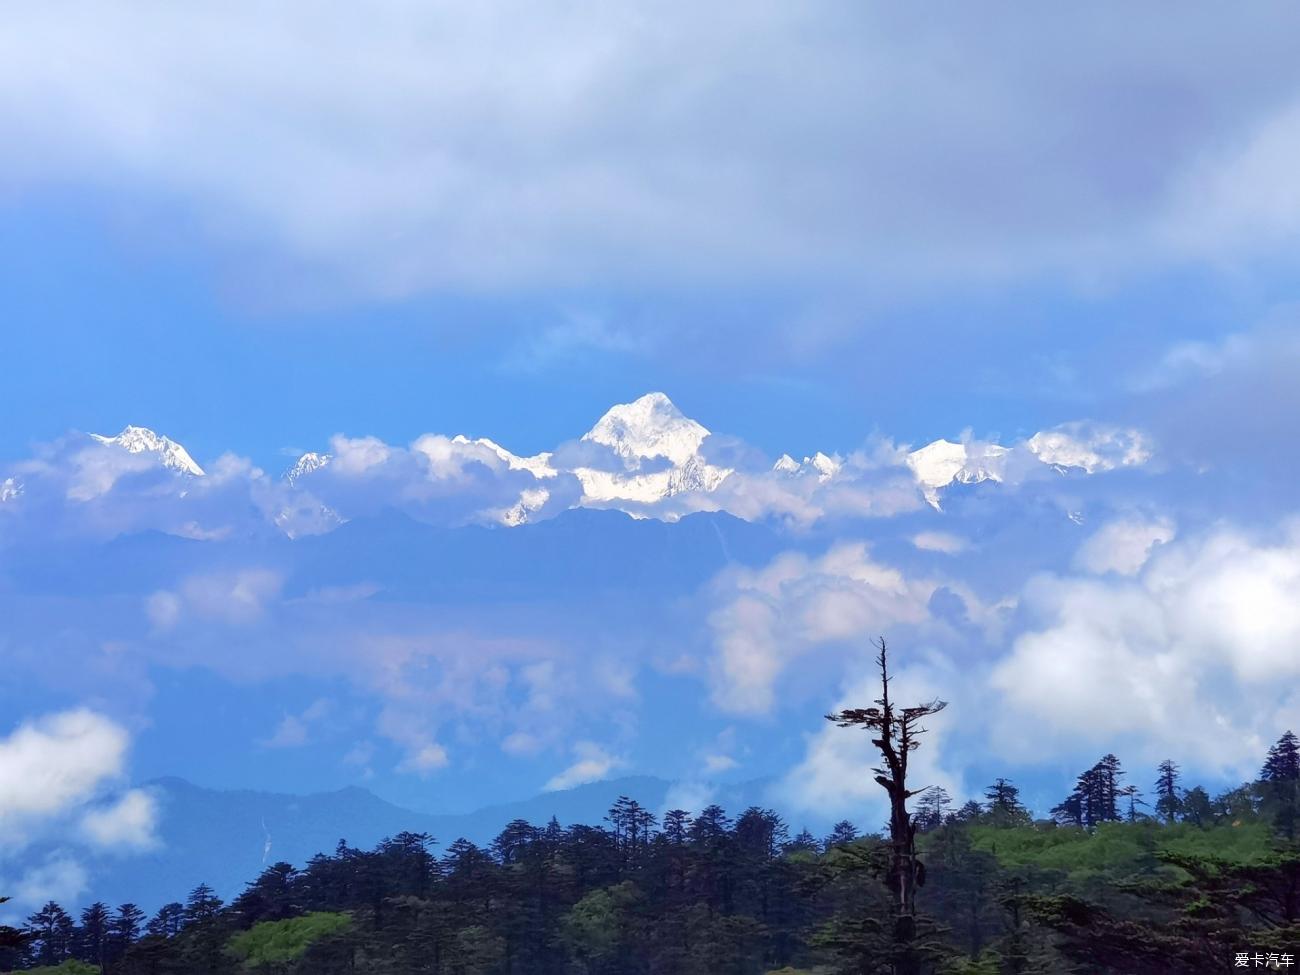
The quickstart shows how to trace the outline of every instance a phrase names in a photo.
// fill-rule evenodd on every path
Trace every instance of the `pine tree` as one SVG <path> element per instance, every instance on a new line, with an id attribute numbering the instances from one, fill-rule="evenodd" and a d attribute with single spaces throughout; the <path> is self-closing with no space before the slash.
<path id="1" fill-rule="evenodd" d="M 816 838 L 808 829 L 804 828 L 785 846 L 785 853 L 816 853 L 820 851 L 821 847 Z"/>
<path id="2" fill-rule="evenodd" d="M 1208 793 L 1203 787 L 1198 785 L 1183 792 L 1181 798 L 1181 804 L 1183 820 L 1201 828 L 1207 828 L 1212 825 L 1215 819 L 1213 803 Z"/>
<path id="3" fill-rule="evenodd" d="M 983 792 L 987 803 L 987 814 L 989 822 L 993 825 L 1003 827 L 1026 825 L 1032 820 L 1028 810 L 1019 799 L 1019 789 L 1006 778 L 998 778 Z"/>
<path id="4" fill-rule="evenodd" d="M 18 967 L 18 962 L 26 952 L 29 941 L 29 935 L 23 931 L 4 925 L 0 925 L 0 965 L 7 967 Z M 9 897 L 0 897 L 0 906 L 9 901 Z"/>
<path id="5" fill-rule="evenodd" d="M 1094 822 L 1113 822 L 1120 820 L 1119 801 L 1123 794 L 1118 780 L 1124 775 L 1119 759 L 1114 754 L 1106 754 L 1094 768 L 1098 790 L 1093 801 L 1096 806 L 1094 813 Z"/>
<path id="6" fill-rule="evenodd" d="M 1183 803 L 1179 788 L 1180 769 L 1173 761 L 1167 759 L 1158 766 L 1158 778 L 1155 786 L 1157 799 L 1154 810 L 1169 824 L 1175 823 L 1183 809 Z"/>
<path id="7" fill-rule="evenodd" d="M 1117 821 L 1121 818 L 1119 812 L 1119 801 L 1126 794 L 1118 781 L 1124 774 L 1119 761 L 1113 754 L 1107 754 L 1097 764 L 1078 776 L 1074 792 L 1050 811 L 1058 822 L 1086 827 L 1090 829 L 1099 823 Z"/>
<path id="8" fill-rule="evenodd" d="M 218 972 L 226 961 L 224 945 L 228 933 L 221 912 L 223 903 L 206 884 L 200 884 L 190 892 L 184 908 L 185 930 L 183 960 L 188 969 L 187 975 L 213 975 Z"/>
<path id="9" fill-rule="evenodd" d="M 1300 746 L 1295 735 L 1289 729 L 1270 749 L 1260 775 L 1264 789 L 1264 800 L 1272 809 L 1275 828 L 1288 839 L 1295 839 L 1300 818 Z"/>
<path id="10" fill-rule="evenodd" d="M 859 835 L 857 828 L 853 823 L 847 820 L 841 820 L 834 825 L 831 832 L 825 840 L 823 845 L 825 850 L 847 845 L 855 841 Z"/>
<path id="11" fill-rule="evenodd" d="M 145 915 L 134 903 L 126 903 L 119 906 L 115 914 L 109 923 L 108 936 L 109 947 L 108 952 L 109 960 L 114 962 L 121 958 L 140 938 Z"/>
<path id="12" fill-rule="evenodd" d="M 875 701 L 876 707 L 843 710 L 827 718 L 843 728 L 861 728 L 874 735 L 872 742 L 881 754 L 882 766 L 874 768 L 875 780 L 889 796 L 891 811 L 889 825 L 891 852 L 891 863 L 886 882 L 895 896 L 893 932 L 895 975 L 914 975 L 920 971 L 921 957 L 917 950 L 916 891 L 923 877 L 922 868 L 916 856 L 915 838 L 917 827 L 905 804 L 914 793 L 906 784 L 910 753 L 920 746 L 919 735 L 926 731 L 919 722 L 945 708 L 947 703 L 937 699 L 917 706 L 898 708 L 890 698 L 887 645 L 882 637 L 877 644 L 882 697 Z"/>
<path id="13" fill-rule="evenodd" d="M 216 896 L 212 889 L 205 884 L 200 884 L 189 893 L 184 909 L 184 916 L 186 926 L 207 922 L 215 919 L 222 905 L 221 899 Z"/>
<path id="14" fill-rule="evenodd" d="M 691 820 L 689 814 L 685 810 L 675 809 L 665 813 L 663 823 L 663 834 L 672 845 L 680 847 L 686 843 Z"/>
<path id="15" fill-rule="evenodd" d="M 1262 780 L 1270 782 L 1294 782 L 1300 779 L 1300 743 L 1295 734 L 1288 729 L 1270 749 L 1265 763 L 1259 776 Z"/>
<path id="16" fill-rule="evenodd" d="M 169 938 L 177 936 L 183 929 L 185 924 L 185 906 L 178 902 L 172 902 L 163 906 L 146 925 L 146 933 L 152 937 Z"/>
<path id="17" fill-rule="evenodd" d="M 75 925 L 72 918 L 57 902 L 49 901 L 37 912 L 28 917 L 26 923 L 26 933 L 36 945 L 35 956 L 37 963 L 43 966 L 57 966 L 72 955 Z"/>
<path id="18" fill-rule="evenodd" d="M 933 786 L 920 793 L 916 817 L 918 829 L 923 832 L 931 831 L 942 826 L 951 806 L 952 799 L 946 790 L 938 786 Z"/>
<path id="19" fill-rule="evenodd" d="M 1137 822 L 1140 816 L 1144 818 L 1146 814 L 1137 812 L 1139 806 L 1148 807 L 1149 803 L 1144 802 L 1143 795 L 1135 784 L 1130 784 L 1118 790 L 1119 796 L 1127 801 L 1126 820 L 1131 823 Z"/>
<path id="20" fill-rule="evenodd" d="M 105 963 L 109 940 L 110 913 L 107 905 L 102 902 L 95 902 L 81 911 L 80 924 L 75 942 L 75 956 L 102 969 Z"/>

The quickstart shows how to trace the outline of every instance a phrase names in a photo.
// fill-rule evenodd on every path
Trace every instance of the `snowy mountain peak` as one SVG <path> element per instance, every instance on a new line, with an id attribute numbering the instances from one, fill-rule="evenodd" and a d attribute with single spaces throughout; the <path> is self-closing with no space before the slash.
<path id="1" fill-rule="evenodd" d="M 782 454 L 774 464 L 772 471 L 792 476 L 815 475 L 819 481 L 827 481 L 836 475 L 843 467 L 843 460 L 837 455 L 828 455 L 818 450 L 812 457 L 805 456 L 802 462 L 795 461 L 789 454 Z"/>
<path id="2" fill-rule="evenodd" d="M 653 391 L 632 402 L 613 406 L 582 439 L 609 447 L 626 460 L 632 461 L 661 457 L 681 466 L 696 453 L 709 431 L 699 423 L 683 415 L 665 394 Z"/>
<path id="3" fill-rule="evenodd" d="M 305 452 L 297 461 L 292 468 L 285 472 L 282 478 L 292 486 L 302 477 L 328 465 L 331 459 L 331 455 L 314 452 Z"/>
<path id="4" fill-rule="evenodd" d="M 517 455 L 489 438 L 471 439 L 463 435 L 458 435 L 452 438 L 452 443 L 484 447 L 496 454 L 512 470 L 527 470 L 538 479 L 556 477 L 559 472 L 550 464 L 551 452 L 545 452 L 526 457 Z"/>
<path id="5" fill-rule="evenodd" d="M 990 480 L 998 482 L 1003 480 L 1008 448 L 992 443 L 956 443 L 940 439 L 908 454 L 905 462 L 924 491 L 927 500 L 934 507 L 939 508 L 938 490 L 954 483 L 972 484 Z"/>
<path id="6" fill-rule="evenodd" d="M 151 453 L 159 457 L 164 467 L 190 476 L 203 476 L 205 472 L 192 458 L 182 445 L 147 428 L 129 425 L 113 438 L 91 433 L 92 439 L 104 445 L 121 448 L 132 454 Z"/>

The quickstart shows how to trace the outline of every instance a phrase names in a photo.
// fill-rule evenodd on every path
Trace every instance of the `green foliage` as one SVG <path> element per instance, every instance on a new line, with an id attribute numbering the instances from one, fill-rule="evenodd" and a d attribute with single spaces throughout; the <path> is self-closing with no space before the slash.
<path id="1" fill-rule="evenodd" d="M 227 952 L 250 969 L 268 968 L 282 966 L 303 956 L 310 945 L 322 938 L 345 931 L 352 925 L 352 919 L 347 914 L 332 912 L 313 912 L 302 916 L 279 921 L 261 922 L 231 938 L 227 945 Z"/>
<path id="2" fill-rule="evenodd" d="M 99 967 L 76 959 L 69 959 L 56 966 L 43 966 L 24 970 L 23 975 L 99 975 L 100 971 Z"/>
<path id="3" fill-rule="evenodd" d="M 561 920 L 562 939 L 572 951 L 575 958 L 589 966 L 599 966 L 615 955 L 620 944 L 630 911 L 639 899 L 639 893 L 634 883 L 627 881 L 615 886 L 593 891 L 578 901 Z"/>
<path id="4" fill-rule="evenodd" d="M 1272 848 L 1273 832 L 1267 822 L 1244 822 L 1236 826 L 1228 824 L 1202 829 L 1186 823 L 1164 826 L 1148 821 L 1133 823 L 1102 823 L 1093 831 L 1070 827 L 1034 826 L 1003 829 L 986 826 L 969 826 L 972 847 L 992 853 L 1001 865 L 1008 867 L 1028 867 L 1057 871 L 1077 881 L 1092 877 L 1114 878 L 1142 871 L 1149 867 L 1154 853 L 1166 851 L 1191 855 L 1214 855 L 1231 861 L 1244 863 L 1266 859 Z"/>

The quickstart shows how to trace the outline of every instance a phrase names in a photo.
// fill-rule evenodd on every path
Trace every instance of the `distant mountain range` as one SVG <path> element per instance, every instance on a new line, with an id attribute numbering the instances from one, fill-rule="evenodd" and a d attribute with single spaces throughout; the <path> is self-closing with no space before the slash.
<path id="1" fill-rule="evenodd" d="M 587 432 L 548 451 L 521 457 L 490 438 L 426 434 L 404 448 L 369 437 L 334 436 L 328 450 L 307 451 L 278 479 L 229 455 L 203 469 L 180 444 L 145 427 L 129 426 L 116 436 L 72 435 L 40 461 L 1 471 L 0 500 L 10 514 L 72 506 L 78 531 L 103 532 L 103 514 L 80 523 L 84 506 L 126 505 L 112 524 L 158 527 L 172 534 L 208 541 L 265 530 L 294 539 L 326 533 L 395 505 L 425 523 L 518 526 L 543 522 L 573 508 L 614 508 L 639 517 L 674 521 L 692 512 L 724 510 L 750 521 L 772 518 L 808 524 L 830 513 L 876 515 L 904 510 L 921 497 L 937 510 L 949 488 L 983 482 L 1014 484 L 1058 474 L 1082 475 L 1145 465 L 1151 454 L 1138 431 L 1069 423 L 1006 446 L 991 442 L 936 440 L 916 450 L 890 446 L 843 455 L 818 452 L 800 461 L 785 453 L 774 462 L 682 414 L 665 394 L 655 391 L 609 409 Z M 890 502 L 865 500 L 891 476 L 899 493 Z"/>
<path id="2" fill-rule="evenodd" d="M 485 846 L 512 820 L 522 819 L 541 826 L 555 816 L 564 826 L 579 823 L 600 825 L 608 809 L 620 795 L 630 796 L 657 813 L 663 810 L 673 784 L 652 776 L 631 776 L 593 783 L 462 814 L 428 814 L 398 807 L 359 787 L 303 796 L 256 791 L 207 789 L 171 776 L 144 784 L 159 799 L 161 845 L 153 852 L 123 857 L 106 857 L 91 864 L 91 886 L 78 903 L 100 899 L 112 904 L 132 901 L 151 912 L 170 900 L 179 900 L 198 883 L 206 883 L 226 900 L 235 895 L 266 866 L 281 860 L 300 866 L 317 853 L 333 851 L 340 839 L 364 850 L 401 831 L 432 833 L 441 848 L 462 837 Z M 734 814 L 751 805 L 762 803 L 766 782 L 756 781 L 718 789 L 717 801 Z M 33 849 L 32 856 L 45 856 L 49 850 Z"/>

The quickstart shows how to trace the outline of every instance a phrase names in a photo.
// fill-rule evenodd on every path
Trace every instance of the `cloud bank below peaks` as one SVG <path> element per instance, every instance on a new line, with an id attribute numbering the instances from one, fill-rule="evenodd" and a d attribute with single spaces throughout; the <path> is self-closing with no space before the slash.
<path id="1" fill-rule="evenodd" d="M 1139 431 L 1080 422 L 1063 425 L 1008 446 L 974 440 L 938 440 L 913 451 L 880 439 L 846 455 L 821 453 L 798 460 L 785 453 L 773 462 L 743 442 L 713 432 L 685 415 L 662 393 L 652 393 L 612 408 L 584 435 L 535 456 L 518 456 L 491 439 L 427 433 L 406 446 L 391 445 L 375 437 L 335 435 L 325 450 L 305 453 L 278 478 L 229 453 L 202 467 L 179 444 L 142 427 L 129 427 L 115 437 L 70 434 L 0 472 L 0 538 L 30 535 L 106 538 L 133 531 L 154 530 L 197 539 L 283 533 L 291 538 L 328 532 L 347 521 L 395 509 L 429 525 L 517 525 L 541 521 L 574 507 L 613 508 L 637 517 L 671 521 L 697 511 L 721 511 L 746 519 L 804 528 L 822 521 L 889 517 L 925 507 L 942 509 L 945 495 L 957 486 L 990 482 L 1010 491 L 1029 482 L 1145 466 L 1153 452 Z"/>

